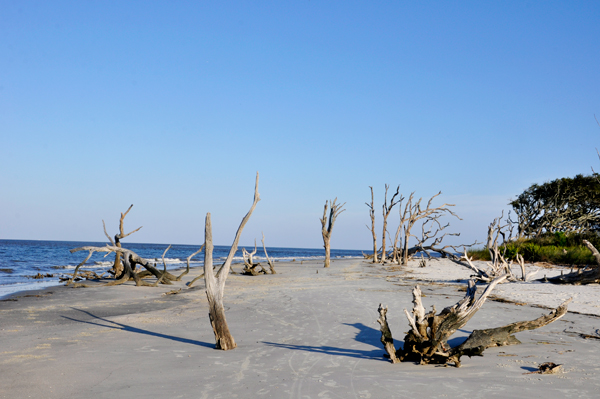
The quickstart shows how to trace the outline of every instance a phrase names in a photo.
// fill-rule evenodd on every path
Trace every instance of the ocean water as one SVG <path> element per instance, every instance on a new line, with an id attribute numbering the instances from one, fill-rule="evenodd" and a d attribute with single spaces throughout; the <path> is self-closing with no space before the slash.
<path id="1" fill-rule="evenodd" d="M 69 250 L 75 248 L 85 246 L 105 246 L 105 242 L 38 241 L 22 240 L 0 240 L 0 299 L 16 292 L 42 288 L 61 284 L 58 277 L 68 273 L 72 273 L 77 265 L 87 257 L 89 251 L 82 251 L 71 254 Z M 277 261 L 283 261 L 317 259 L 324 259 L 324 249 L 312 249 L 267 247 L 268 256 Z M 198 250 L 201 246 L 179 245 L 173 245 L 164 257 L 168 269 L 175 269 L 185 267 L 187 257 Z M 124 247 L 133 251 L 145 259 L 155 260 L 159 269 L 163 268 L 161 256 L 168 245 L 164 244 L 153 244 L 123 243 Z M 103 253 L 95 253 L 81 269 L 92 270 L 99 274 L 110 269 L 114 260 L 114 253 L 107 256 Z M 362 251 L 356 250 L 337 250 L 331 249 L 331 259 L 342 258 L 362 257 Z M 229 251 L 230 246 L 215 246 L 213 254 L 215 265 L 224 261 Z M 190 260 L 190 267 L 203 266 L 204 253 L 200 253 Z M 261 246 L 253 259 L 260 262 L 265 261 L 264 253 Z M 242 262 L 241 246 L 234 257 L 234 264 Z M 32 279 L 39 273 L 44 275 L 53 273 L 54 277 L 41 279 Z M 246 247 L 251 252 L 253 248 Z"/>

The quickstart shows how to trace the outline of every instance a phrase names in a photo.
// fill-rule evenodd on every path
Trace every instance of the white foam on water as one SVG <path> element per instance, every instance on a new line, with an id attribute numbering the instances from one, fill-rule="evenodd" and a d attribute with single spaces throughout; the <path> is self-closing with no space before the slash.
<path id="1" fill-rule="evenodd" d="M 0 299 L 3 299 L 8 296 L 19 292 L 26 291 L 42 289 L 48 287 L 62 285 L 59 281 L 55 279 L 51 280 L 30 282 L 19 283 L 4 285 L 0 285 Z"/>

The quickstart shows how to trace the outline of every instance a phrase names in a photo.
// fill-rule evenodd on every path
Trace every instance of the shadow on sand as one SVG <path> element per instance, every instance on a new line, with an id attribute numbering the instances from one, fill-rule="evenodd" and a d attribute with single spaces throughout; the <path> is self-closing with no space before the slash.
<path id="1" fill-rule="evenodd" d="M 389 362 L 384 356 L 384 351 L 380 339 L 381 334 L 379 330 L 367 326 L 361 323 L 341 323 L 358 329 L 355 337 L 355 341 L 374 346 L 377 349 L 367 350 L 363 350 L 344 348 L 329 346 L 321 346 L 299 345 L 279 343 L 267 342 L 263 341 L 264 344 L 275 347 L 296 350 L 320 353 L 336 356 L 345 356 L 355 358 L 384 361 Z"/>
<path id="2" fill-rule="evenodd" d="M 70 308 L 72 309 L 86 314 L 94 319 L 104 322 L 102 323 L 92 321 L 80 320 L 65 316 L 61 316 L 64 318 L 73 321 L 103 327 L 141 334 L 167 339 L 183 343 L 211 348 L 215 349 L 215 344 L 183 338 L 154 332 L 134 327 L 124 324 L 115 322 L 95 315 L 89 312 L 75 308 Z"/>

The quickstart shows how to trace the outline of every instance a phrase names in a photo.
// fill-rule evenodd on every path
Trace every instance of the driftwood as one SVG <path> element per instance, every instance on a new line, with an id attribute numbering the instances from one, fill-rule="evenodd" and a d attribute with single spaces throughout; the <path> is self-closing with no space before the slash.
<path id="1" fill-rule="evenodd" d="M 269 266 L 269 271 L 259 262 L 255 263 L 253 260 L 253 256 L 257 253 L 256 239 L 255 242 L 255 247 L 253 252 L 249 252 L 244 248 L 242 248 L 243 258 L 244 262 L 244 266 L 242 270 L 242 274 L 255 276 L 267 274 L 276 274 L 274 264 L 272 260 L 268 255 L 265 244 L 264 234 L 262 234 L 262 238 L 263 250 L 265 254 L 265 257 Z"/>
<path id="2" fill-rule="evenodd" d="M 242 255 L 244 266 L 242 270 L 242 274 L 251 275 L 257 275 L 261 273 L 255 269 L 262 265 L 259 263 L 254 263 L 253 257 L 257 252 L 256 239 L 255 241 L 255 246 L 253 252 L 249 252 L 244 248 L 242 248 Z"/>
<path id="3" fill-rule="evenodd" d="M 505 280 L 508 276 L 501 276 L 490 282 L 482 294 L 476 299 L 477 288 L 473 280 L 469 281 L 465 297 L 453 306 L 445 308 L 437 315 L 435 307 L 427 314 L 421 300 L 422 294 L 418 285 L 413 290 L 413 309 L 410 314 L 405 308 L 405 313 L 411 328 L 404 338 L 404 348 L 396 350 L 393 343 L 393 338 L 387 322 L 387 308 L 380 304 L 378 310 L 380 316 L 378 320 L 382 336 L 381 340 L 392 363 L 400 361 L 410 361 L 422 364 L 451 364 L 460 368 L 460 358 L 465 355 L 470 356 L 481 356 L 485 348 L 521 343 L 512 335 L 518 332 L 539 328 L 557 320 L 567 312 L 567 305 L 572 299 L 567 300 L 549 314 L 534 320 L 514 323 L 501 327 L 482 330 L 474 330 L 467 340 L 457 347 L 449 347 L 447 342 L 451 335 L 464 326 L 482 306 L 495 286 Z"/>
<path id="4" fill-rule="evenodd" d="M 255 187 L 254 198 L 253 203 L 249 211 L 242 220 L 235 237 L 225 262 L 215 276 L 213 269 L 213 259 L 212 255 L 213 251 L 211 215 L 207 212 L 205 225 L 204 276 L 209 307 L 209 316 L 215 337 L 216 345 L 216 349 L 228 350 L 233 349 L 237 346 L 233 337 L 230 332 L 226 321 L 223 300 L 225 283 L 230 271 L 232 261 L 238 247 L 238 243 L 243 229 L 250 217 L 260 199 L 258 188 L 259 176 L 257 172 Z"/>
<path id="5" fill-rule="evenodd" d="M 574 272 L 550 278 L 543 278 L 541 280 L 556 284 L 563 284 L 582 285 L 600 283 L 600 253 L 588 240 L 583 240 L 584 244 L 591 250 L 596 262 L 595 266 L 589 270 L 585 269 L 579 269 Z"/>
<path id="6" fill-rule="evenodd" d="M 179 281 L 183 278 L 182 277 L 188 274 L 190 269 L 190 262 L 191 258 L 192 258 L 199 253 L 204 249 L 204 244 L 202 244 L 199 250 L 187 257 L 187 263 L 186 270 L 174 280 Z"/>
<path id="7" fill-rule="evenodd" d="M 506 224 L 502 224 L 503 212 L 501 216 L 493 220 L 488 227 L 486 247 L 489 252 L 491 261 L 487 263 L 487 269 L 481 268 L 474 265 L 468 254 L 468 247 L 464 247 L 463 257 L 448 257 L 453 261 L 458 264 L 468 268 L 475 273 L 471 277 L 482 282 L 490 282 L 500 276 L 507 275 L 507 281 L 530 281 L 533 276 L 539 272 L 539 268 L 528 273 L 525 271 L 525 263 L 523 257 L 517 253 L 515 257 L 521 269 L 521 278 L 516 277 L 512 270 L 513 260 L 509 260 L 506 255 L 507 245 L 512 239 L 513 225 L 510 221 L 510 214 Z"/>
<path id="8" fill-rule="evenodd" d="M 75 269 L 73 275 L 66 285 L 78 286 L 73 282 L 77 277 L 78 269 L 88 261 L 94 252 L 106 252 L 107 255 L 114 252 L 121 255 L 123 267 L 123 271 L 118 279 L 105 284 L 107 286 L 117 285 L 122 284 L 132 278 L 138 286 L 155 286 L 160 283 L 163 284 L 169 284 L 177 278 L 170 273 L 166 271 L 166 265 L 164 261 L 164 252 L 163 259 L 164 268 L 163 272 L 160 271 L 146 259 L 142 258 L 133 251 L 120 247 L 109 245 L 103 247 L 91 246 L 87 246 L 71 249 L 70 252 L 73 253 L 81 251 L 89 251 L 88 255 Z M 152 284 L 142 280 L 142 276 L 135 272 L 136 265 L 140 265 L 146 269 L 149 273 L 157 278 L 157 282 Z"/>
<path id="9" fill-rule="evenodd" d="M 330 267 L 330 242 L 332 230 L 335 222 L 337 218 L 345 209 L 341 209 L 346 204 L 336 204 L 337 198 L 332 201 L 326 201 L 324 208 L 323 216 L 320 220 L 322 225 L 322 235 L 324 243 L 325 255 L 324 267 Z M 329 209 L 329 215 L 327 214 Z"/>
<path id="10" fill-rule="evenodd" d="M 142 226 L 126 234 L 124 231 L 124 220 L 126 216 L 134 205 L 132 203 L 126 212 L 122 213 L 119 222 L 119 232 L 114 236 L 114 240 L 110 237 L 106 230 L 106 226 L 104 220 L 102 221 L 105 234 L 112 246 L 121 247 L 121 240 L 126 237 L 140 230 Z M 115 254 L 115 259 L 112 272 L 117 280 L 120 278 L 123 271 L 123 267 L 121 263 L 121 253 L 117 252 Z"/>
<path id="11" fill-rule="evenodd" d="M 274 263 L 270 257 L 269 256 L 267 252 L 265 244 L 265 240 L 264 233 L 262 235 L 262 241 L 264 253 L 267 260 L 268 264 L 269 265 L 271 274 L 276 274 Z"/>

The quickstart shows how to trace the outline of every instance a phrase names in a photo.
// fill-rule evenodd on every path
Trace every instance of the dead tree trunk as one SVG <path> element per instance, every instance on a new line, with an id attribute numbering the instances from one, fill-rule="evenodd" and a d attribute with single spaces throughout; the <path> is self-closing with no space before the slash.
<path id="1" fill-rule="evenodd" d="M 144 226 L 141 226 L 135 230 L 129 233 L 125 234 L 124 229 L 124 219 L 134 205 L 132 203 L 125 213 L 121 213 L 119 224 L 119 232 L 114 237 L 114 241 L 107 233 L 105 224 L 103 219 L 104 233 L 111 243 L 112 245 L 120 248 L 122 239 L 140 230 Z M 118 280 L 123 271 L 123 267 L 121 263 L 121 253 L 116 251 L 115 258 L 113 268 L 114 276 Z"/>
<path id="2" fill-rule="evenodd" d="M 371 225 L 370 229 L 373 239 L 373 263 L 378 263 L 378 252 L 377 239 L 375 229 L 375 219 L 374 198 L 373 187 L 370 186 L 371 194 L 371 203 L 365 203 L 369 208 L 369 212 L 371 221 Z"/>
<path id="3" fill-rule="evenodd" d="M 395 236 L 392 255 L 393 257 L 392 262 L 398 264 L 400 263 L 402 243 L 401 233 L 404 226 L 408 218 L 408 211 L 413 199 L 414 192 L 411 193 L 403 210 L 402 205 L 403 198 L 400 199 L 399 214 L 400 218 L 397 230 Z M 400 248 L 398 245 L 400 242 Z"/>
<path id="4" fill-rule="evenodd" d="M 392 197 L 388 206 L 387 201 L 387 194 L 389 187 L 386 183 L 385 188 L 384 202 L 382 207 L 383 209 L 383 219 L 382 242 L 382 246 L 381 263 L 384 264 L 386 260 L 386 240 L 387 224 L 387 220 L 393 208 L 398 202 L 403 200 L 402 196 L 397 202 L 395 199 L 399 193 L 399 185 L 396 191 Z"/>
<path id="5" fill-rule="evenodd" d="M 387 322 L 387 309 L 380 304 L 379 309 L 382 338 L 382 343 L 392 362 L 396 359 L 403 361 L 413 361 L 422 364 L 443 364 L 454 363 L 455 367 L 460 367 L 460 358 L 464 355 L 472 356 L 479 355 L 488 347 L 520 343 L 512 334 L 522 331 L 542 327 L 560 318 L 566 313 L 569 299 L 548 315 L 532 321 L 515 323 L 502 327 L 483 330 L 475 330 L 464 343 L 454 348 L 450 348 L 447 342 L 451 335 L 464 326 L 482 306 L 494 287 L 507 277 L 502 275 L 491 282 L 478 299 L 475 298 L 476 288 L 474 281 L 470 281 L 464 298 L 454 305 L 444 309 L 437 315 L 435 307 L 427 314 L 421 300 L 422 295 L 419 286 L 415 287 L 413 291 L 413 309 L 411 313 L 404 309 L 411 328 L 404 339 L 404 349 L 395 350 L 392 335 Z"/>
<path id="6" fill-rule="evenodd" d="M 335 222 L 337 218 L 345 209 L 340 209 L 346 204 L 336 204 L 337 198 L 332 201 L 326 201 L 324 208 L 323 216 L 320 220 L 322 225 L 322 235 L 324 243 L 325 252 L 325 256 L 324 267 L 330 267 L 330 245 L 331 233 Z M 329 215 L 327 214 L 329 209 Z"/>
<path id="7" fill-rule="evenodd" d="M 229 273 L 234 256 L 237 250 L 240 237 L 244 227 L 251 215 L 260 199 L 258 188 L 259 176 L 257 172 L 255 187 L 254 200 L 249 211 L 243 219 L 238 229 L 226 260 L 215 276 L 213 269 L 213 259 L 212 254 L 213 250 L 211 218 L 208 212 L 206 216 L 205 231 L 205 246 L 204 275 L 207 295 L 209 306 L 209 316 L 215 337 L 216 345 L 216 349 L 228 350 L 233 349 L 237 346 L 233 337 L 230 332 L 226 321 L 223 302 L 225 283 Z"/>

